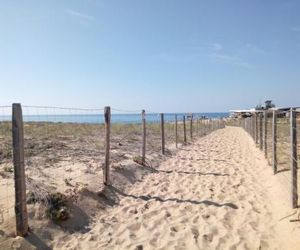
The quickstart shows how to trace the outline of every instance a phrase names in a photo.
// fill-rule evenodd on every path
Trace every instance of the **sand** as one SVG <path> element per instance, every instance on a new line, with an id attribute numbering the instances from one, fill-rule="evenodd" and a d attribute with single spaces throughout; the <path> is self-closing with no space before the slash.
<path id="1" fill-rule="evenodd" d="M 104 209 L 97 207 L 97 199 L 92 200 L 84 198 L 87 194 L 80 196 L 78 202 L 88 210 L 93 211 L 93 218 L 85 231 L 81 230 L 74 232 L 56 230 L 38 237 L 52 249 L 299 249 L 300 244 L 299 235 L 299 222 L 290 222 L 291 219 L 298 219 L 298 211 L 290 209 L 290 203 L 286 185 L 280 181 L 281 175 L 274 176 L 262 153 L 257 149 L 249 135 L 242 128 L 228 127 L 214 132 L 202 138 L 195 140 L 192 144 L 182 147 L 176 154 L 169 157 L 156 168 L 143 175 L 136 182 L 124 189 L 109 187 L 101 193 L 106 198 L 111 198 L 112 204 Z M 37 245 L 43 245 L 38 241 L 32 241 Z"/>

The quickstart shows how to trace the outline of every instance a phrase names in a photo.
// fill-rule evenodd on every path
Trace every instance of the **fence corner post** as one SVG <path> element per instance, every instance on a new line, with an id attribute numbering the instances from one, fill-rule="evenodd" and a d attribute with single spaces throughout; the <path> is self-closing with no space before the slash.
<path id="1" fill-rule="evenodd" d="M 110 156 L 110 134 L 111 116 L 111 108 L 108 106 L 107 105 L 104 109 L 105 127 L 105 165 L 103 171 L 103 179 L 104 185 L 110 185 L 109 174 Z"/>
<path id="2" fill-rule="evenodd" d="M 22 237 L 26 236 L 28 232 L 28 218 L 26 198 L 26 182 L 25 177 L 24 154 L 24 139 L 23 122 L 22 109 L 21 104 L 15 102 L 12 106 L 12 128 L 13 150 L 14 177 L 15 187 L 15 204 L 16 226 L 16 234 Z"/>

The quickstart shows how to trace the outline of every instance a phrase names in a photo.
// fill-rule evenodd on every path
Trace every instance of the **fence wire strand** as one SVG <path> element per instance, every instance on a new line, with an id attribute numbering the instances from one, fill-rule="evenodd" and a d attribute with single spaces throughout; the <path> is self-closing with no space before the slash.
<path id="1" fill-rule="evenodd" d="M 27 192 L 27 205 L 29 212 L 29 223 L 32 230 L 44 230 L 40 220 L 35 214 L 36 210 L 48 217 L 55 199 L 56 205 L 63 205 L 66 198 L 76 203 L 81 192 L 89 192 L 91 196 L 97 197 L 99 190 L 103 190 L 103 170 L 105 159 L 105 130 L 103 109 L 93 109 L 71 108 L 48 106 L 34 106 L 22 105 L 23 117 L 25 168 L 25 173 Z M 176 149 L 175 114 L 164 114 L 165 156 L 162 152 L 161 117 L 159 113 L 146 113 L 146 166 L 141 164 L 140 158 L 142 153 L 142 120 L 141 111 L 135 110 L 125 110 L 112 108 L 110 135 L 110 174 L 112 181 L 119 180 L 113 184 L 118 188 L 123 188 L 127 182 L 132 184 L 148 171 L 153 171 L 165 157 L 171 156 Z M 13 166 L 12 159 L 12 130 L 11 126 L 12 106 L 0 106 L 0 212 L 0 228 L 14 230 L 15 224 L 14 199 L 15 199 Z M 184 146 L 184 117 L 185 121 L 186 142 L 190 143 L 200 137 L 208 134 L 221 127 L 221 123 L 216 120 L 207 119 L 203 117 L 189 114 L 177 114 L 177 134 L 178 148 Z"/>

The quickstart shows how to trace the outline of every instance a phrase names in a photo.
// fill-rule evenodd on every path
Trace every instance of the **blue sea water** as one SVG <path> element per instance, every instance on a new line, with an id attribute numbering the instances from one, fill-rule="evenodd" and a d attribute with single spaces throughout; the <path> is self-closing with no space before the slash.
<path id="1" fill-rule="evenodd" d="M 103 113 L 101 114 L 75 114 L 62 115 L 58 114 L 54 115 L 53 114 L 47 115 L 23 115 L 23 122 L 49 122 L 72 123 L 81 123 L 85 124 L 86 123 L 91 124 L 104 123 L 104 117 Z M 111 114 L 111 123 L 118 124 L 136 124 L 141 123 L 141 114 Z M 224 113 L 193 113 L 193 118 L 199 118 L 204 116 L 212 119 L 228 117 L 229 113 Z M 158 123 L 160 120 L 160 114 L 156 113 L 150 113 L 146 115 L 146 121 L 150 123 Z M 163 115 L 166 122 L 170 122 L 175 121 L 175 113 L 167 113 Z M 6 115 L 7 116 L 0 116 L 0 121 L 7 121 L 11 120 L 11 117 Z M 187 114 L 179 113 L 181 114 L 177 114 L 178 120 L 182 120 L 182 117 Z"/>

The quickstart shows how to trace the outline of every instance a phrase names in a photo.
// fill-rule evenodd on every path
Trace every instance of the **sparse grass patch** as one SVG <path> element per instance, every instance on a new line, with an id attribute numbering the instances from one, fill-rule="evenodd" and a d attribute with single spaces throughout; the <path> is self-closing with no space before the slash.
<path id="1" fill-rule="evenodd" d="M 134 156 L 133 159 L 134 162 L 140 165 L 144 165 L 144 164 L 143 160 L 141 156 Z"/>

